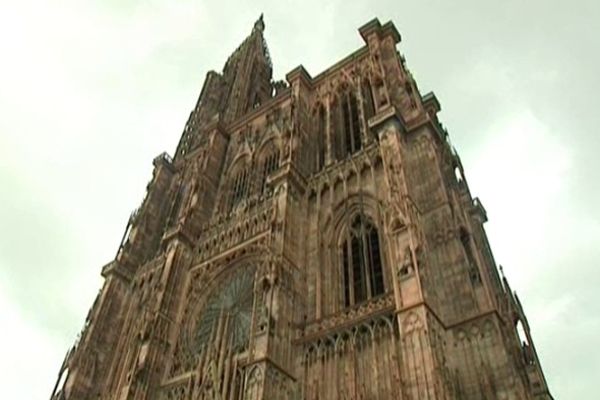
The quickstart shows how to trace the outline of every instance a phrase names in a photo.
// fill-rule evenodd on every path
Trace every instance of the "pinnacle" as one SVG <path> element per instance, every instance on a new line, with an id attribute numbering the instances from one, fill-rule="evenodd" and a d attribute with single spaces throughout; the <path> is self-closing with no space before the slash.
<path id="1" fill-rule="evenodd" d="M 261 13 L 259 18 L 258 19 L 255 23 L 253 28 L 253 32 L 258 31 L 262 33 L 263 31 L 264 33 L 265 26 L 263 17 L 264 15 L 265 14 Z"/>

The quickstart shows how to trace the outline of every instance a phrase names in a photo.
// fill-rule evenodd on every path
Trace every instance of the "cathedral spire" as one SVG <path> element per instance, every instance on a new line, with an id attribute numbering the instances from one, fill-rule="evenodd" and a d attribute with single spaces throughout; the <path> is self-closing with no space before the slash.
<path id="1" fill-rule="evenodd" d="M 232 86 L 226 101 L 225 118 L 230 120 L 240 116 L 261 104 L 270 97 L 273 91 L 272 82 L 272 64 L 266 42 L 263 35 L 265 26 L 262 13 L 253 26 L 251 33 L 229 57 L 223 69 L 223 77 Z"/>
<path id="2" fill-rule="evenodd" d="M 265 27 L 262 13 L 254 24 L 251 32 L 228 58 L 221 74 L 211 70 L 208 74 L 196 106 L 190 115 L 176 152 L 176 158 L 190 151 L 201 141 L 203 127 L 216 118 L 227 123 L 232 121 L 264 103 L 274 92 L 272 80 L 272 64 L 266 42 L 263 35 Z"/>
<path id="3" fill-rule="evenodd" d="M 251 32 L 238 47 L 229 57 L 223 69 L 223 73 L 226 74 L 231 67 L 235 67 L 236 61 L 237 61 L 247 55 L 255 55 L 261 58 L 263 57 L 267 59 L 269 67 L 272 68 L 271 61 L 267 45 L 263 35 L 265 30 L 264 15 L 261 13 L 259 17 L 254 24 Z"/>

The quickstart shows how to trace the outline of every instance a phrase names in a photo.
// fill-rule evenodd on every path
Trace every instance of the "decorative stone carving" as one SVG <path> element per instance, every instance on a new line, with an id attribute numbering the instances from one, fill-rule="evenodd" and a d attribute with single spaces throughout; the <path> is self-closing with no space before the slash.
<path id="1" fill-rule="evenodd" d="M 300 67 L 288 75 L 290 85 L 272 82 L 272 66 L 263 36 L 264 22 L 261 17 L 242 45 L 230 56 L 222 73 L 209 72 L 200 98 L 187 123 L 174 159 L 162 154 L 154 160 L 153 176 L 142 204 L 131 217 L 116 258 L 103 269 L 105 283 L 89 315 L 76 346 L 66 358 L 60 376 L 68 371 L 65 385 L 56 387 L 51 400 L 98 399 L 243 400 L 476 399 L 551 399 L 532 343 L 520 344 L 513 321 L 524 318 L 523 310 L 505 279 L 498 278 L 482 227 L 484 210 L 476 210 L 467 184 L 457 184 L 453 171 L 459 163 L 436 116 L 439 106 L 433 95 L 422 96 L 396 47 L 401 38 L 393 24 L 372 20 L 359 29 L 366 45 L 314 78 Z M 474 235 L 468 247 L 461 246 L 459 226 Z"/>
<path id="2" fill-rule="evenodd" d="M 398 267 L 398 277 L 402 279 L 413 275 L 415 271 L 415 267 L 413 263 L 411 249 L 407 246 L 403 252 L 401 257 L 402 261 Z"/>

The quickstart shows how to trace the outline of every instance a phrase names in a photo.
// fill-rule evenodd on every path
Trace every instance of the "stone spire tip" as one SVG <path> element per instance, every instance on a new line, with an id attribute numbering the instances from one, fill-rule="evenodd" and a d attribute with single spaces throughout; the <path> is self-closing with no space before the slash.
<path id="1" fill-rule="evenodd" d="M 264 15 L 265 14 L 261 13 L 259 19 L 255 22 L 254 26 L 253 31 L 260 31 L 261 33 L 264 32 L 265 26 L 263 17 Z"/>

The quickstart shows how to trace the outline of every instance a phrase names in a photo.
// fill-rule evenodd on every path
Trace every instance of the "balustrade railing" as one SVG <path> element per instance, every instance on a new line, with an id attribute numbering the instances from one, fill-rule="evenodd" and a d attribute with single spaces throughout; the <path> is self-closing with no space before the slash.
<path id="1" fill-rule="evenodd" d="M 305 329 L 305 336 L 310 337 L 319 336 L 321 332 L 324 334 L 328 333 L 332 330 L 341 329 L 358 322 L 362 320 L 367 320 L 382 313 L 390 310 L 394 305 L 394 298 L 392 293 L 387 293 L 373 298 L 363 303 L 342 310 L 332 315 L 324 317 L 308 323 Z"/>
<path id="2" fill-rule="evenodd" d="M 203 229 L 198 242 L 197 251 L 203 260 L 211 256 L 227 249 L 233 245 L 247 240 L 269 229 L 275 210 L 276 205 L 272 196 L 252 204 L 244 204 L 241 208 L 237 208 L 228 215 L 216 220 L 209 226 Z"/>

